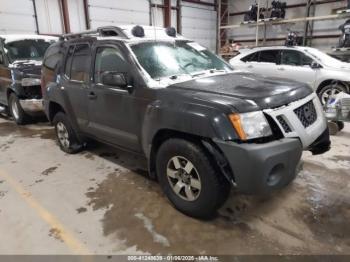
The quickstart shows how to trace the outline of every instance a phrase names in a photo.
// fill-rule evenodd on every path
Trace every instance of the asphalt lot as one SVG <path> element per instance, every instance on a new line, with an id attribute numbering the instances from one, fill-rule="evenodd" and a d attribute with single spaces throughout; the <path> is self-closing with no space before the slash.
<path id="1" fill-rule="evenodd" d="M 198 254 L 222 255 L 227 254 L 350 254 L 350 125 L 346 126 L 344 131 L 332 137 L 333 146 L 331 151 L 321 156 L 313 156 L 307 152 L 303 155 L 304 167 L 294 182 L 288 188 L 268 196 L 245 196 L 232 192 L 229 200 L 219 212 L 216 218 L 210 221 L 201 221 L 184 216 L 173 208 L 162 193 L 158 184 L 147 178 L 144 159 L 125 152 L 97 143 L 77 155 L 68 155 L 62 152 L 56 144 L 53 129 L 46 122 L 19 127 L 4 117 L 0 118 L 0 254 L 143 254 L 147 253 Z"/>

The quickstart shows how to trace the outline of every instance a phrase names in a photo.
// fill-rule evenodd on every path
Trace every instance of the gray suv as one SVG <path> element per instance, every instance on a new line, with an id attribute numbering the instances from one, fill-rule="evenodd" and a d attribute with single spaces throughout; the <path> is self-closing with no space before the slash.
<path id="1" fill-rule="evenodd" d="M 210 217 L 225 201 L 232 186 L 245 193 L 265 193 L 287 186 L 295 177 L 303 150 L 309 150 L 317 155 L 328 150 L 330 146 L 328 131 L 320 103 L 312 89 L 305 84 L 282 80 L 269 80 L 253 74 L 234 71 L 231 66 L 200 45 L 177 34 L 174 28 L 159 28 L 135 26 L 105 27 L 96 30 L 63 36 L 60 41 L 49 48 L 45 56 L 43 66 L 44 104 L 47 117 L 54 124 L 60 148 L 67 153 L 74 153 L 82 149 L 88 139 L 95 139 L 145 156 L 148 161 L 149 175 L 158 180 L 163 190 L 173 205 L 187 215 L 202 218 Z"/>

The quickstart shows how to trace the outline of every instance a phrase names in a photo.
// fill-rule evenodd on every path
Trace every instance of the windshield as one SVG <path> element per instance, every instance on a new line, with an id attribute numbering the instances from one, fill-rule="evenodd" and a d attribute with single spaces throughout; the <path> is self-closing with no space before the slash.
<path id="1" fill-rule="evenodd" d="M 42 60 L 47 49 L 50 45 L 51 43 L 47 41 L 43 40 L 39 39 L 41 40 L 25 40 L 10 42 L 4 45 L 7 52 L 8 57 L 11 63 L 18 60 Z"/>
<path id="2" fill-rule="evenodd" d="M 198 73 L 210 70 L 214 71 L 219 70 L 231 71 L 232 70 L 231 66 L 203 47 L 196 43 L 183 41 L 175 41 L 174 43 L 162 42 L 148 42 L 132 45 L 131 47 L 141 65 L 153 79 L 159 79 L 167 77 L 175 77 L 182 75 L 194 75 Z"/>
<path id="3" fill-rule="evenodd" d="M 326 65 L 331 66 L 337 66 L 342 65 L 342 62 L 332 57 L 331 56 L 316 49 L 306 49 L 305 51 L 311 55 L 313 57 L 320 62 L 321 62 Z"/>

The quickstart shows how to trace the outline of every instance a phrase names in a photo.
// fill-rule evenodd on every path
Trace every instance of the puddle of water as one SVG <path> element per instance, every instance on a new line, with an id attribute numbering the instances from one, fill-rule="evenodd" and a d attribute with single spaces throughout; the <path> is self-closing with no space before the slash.
<path id="1" fill-rule="evenodd" d="M 83 207 L 81 207 L 77 209 L 76 210 L 78 214 L 82 213 L 87 212 L 87 208 Z"/>
<path id="2" fill-rule="evenodd" d="M 350 210 L 349 181 L 349 171 L 344 169 L 329 169 L 321 163 L 315 162 L 311 162 L 305 161 L 304 168 L 307 172 L 303 177 L 305 183 L 308 191 L 306 195 L 305 202 L 303 202 L 300 209 L 295 212 L 295 216 L 302 220 L 308 227 L 318 241 L 332 245 L 336 243 L 340 243 L 350 248 L 350 229 L 349 225 L 350 217 Z M 336 159 L 347 159 L 347 156 L 335 156 Z"/>
<path id="3" fill-rule="evenodd" d="M 49 231 L 49 234 L 47 234 L 51 237 L 52 237 L 61 242 L 64 242 L 61 235 L 61 231 L 59 229 L 55 228 L 51 228 Z"/>
<path id="4" fill-rule="evenodd" d="M 258 232 L 253 230 L 247 222 L 240 218 L 242 212 L 248 207 L 244 200 L 239 200 L 233 210 L 229 208 L 225 210 L 212 221 L 202 221 L 185 216 L 171 206 L 157 183 L 131 171 L 126 173 L 116 172 L 109 174 L 106 180 L 97 185 L 96 189 L 92 189 L 85 194 L 90 200 L 88 204 L 95 210 L 106 210 L 102 221 L 103 231 L 106 236 L 115 234 L 119 239 L 125 239 L 127 247 L 136 245 L 139 249 L 153 253 L 159 252 L 164 253 L 182 254 L 186 253 L 197 254 L 203 253 L 210 254 L 225 254 L 242 253 L 251 254 L 255 253 L 268 254 L 273 250 L 284 250 L 280 245 L 265 238 Z M 256 201 L 260 203 L 266 200 L 260 199 Z"/>
<path id="5" fill-rule="evenodd" d="M 32 129 L 27 126 L 17 126 L 15 123 L 11 122 L 1 122 L 0 125 L 0 132 L 3 136 L 12 135 L 15 137 L 32 138 L 38 137 L 42 139 L 46 139 L 55 140 L 55 134 L 53 128 L 52 128 L 47 124 L 41 126 L 46 128 L 36 129 Z"/>
<path id="6" fill-rule="evenodd" d="M 58 167 L 52 167 L 45 169 L 41 174 L 45 176 L 47 176 L 54 172 L 55 172 Z"/>

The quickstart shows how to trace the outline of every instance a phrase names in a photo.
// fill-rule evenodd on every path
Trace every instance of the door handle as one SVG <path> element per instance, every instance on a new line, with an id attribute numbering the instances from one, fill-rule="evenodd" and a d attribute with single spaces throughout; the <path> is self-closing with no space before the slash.
<path id="1" fill-rule="evenodd" d="M 282 67 L 278 67 L 280 68 L 276 68 L 281 71 L 285 71 L 285 68 Z"/>
<path id="2" fill-rule="evenodd" d="M 248 68 L 253 68 L 253 65 L 249 65 L 249 66 L 246 67 Z"/>
<path id="3" fill-rule="evenodd" d="M 88 94 L 88 98 L 91 100 L 95 100 L 97 97 L 97 95 L 93 92 L 91 92 Z"/>

